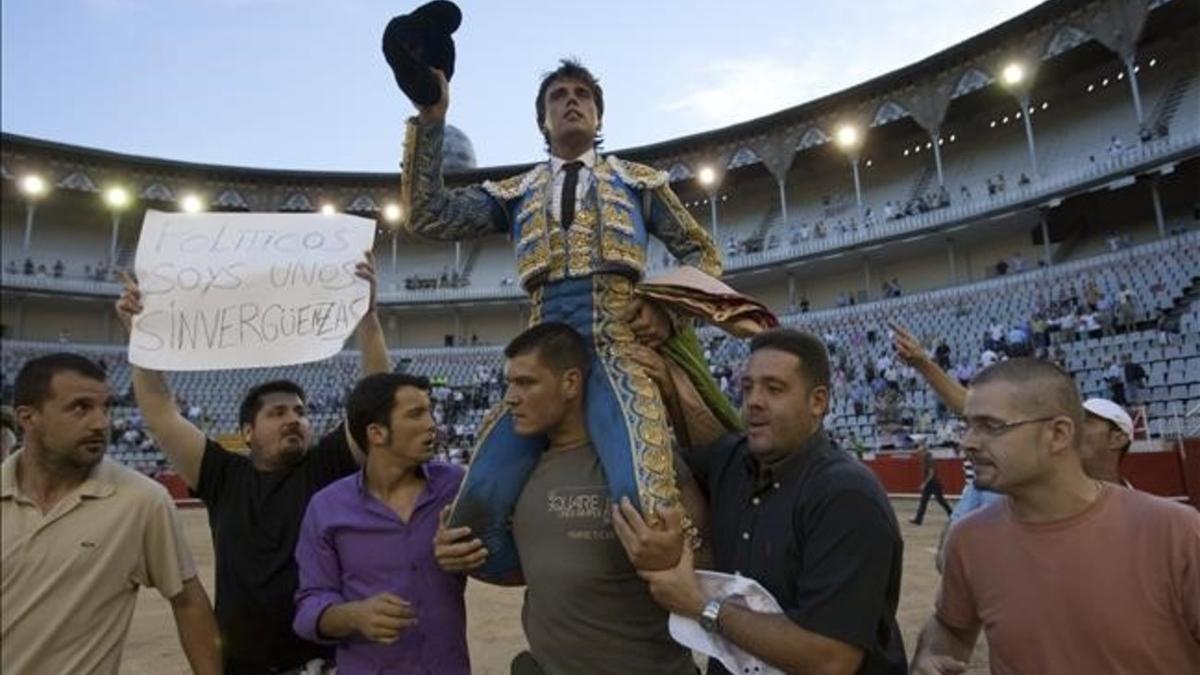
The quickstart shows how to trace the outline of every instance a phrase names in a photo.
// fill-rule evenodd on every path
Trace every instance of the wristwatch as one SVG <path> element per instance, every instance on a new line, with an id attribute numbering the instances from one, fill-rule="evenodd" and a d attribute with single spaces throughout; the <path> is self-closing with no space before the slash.
<path id="1" fill-rule="evenodd" d="M 709 633 L 715 633 L 719 630 L 718 619 L 723 600 L 719 598 L 713 598 L 706 603 L 698 619 L 698 623 L 702 629 Z"/>

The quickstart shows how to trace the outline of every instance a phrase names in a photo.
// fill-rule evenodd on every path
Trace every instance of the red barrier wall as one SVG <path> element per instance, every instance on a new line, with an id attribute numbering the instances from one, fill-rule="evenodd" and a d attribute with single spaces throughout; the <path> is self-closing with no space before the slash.
<path id="1" fill-rule="evenodd" d="M 199 504 L 199 501 L 193 498 L 185 481 L 177 474 L 171 471 L 165 471 L 155 475 L 155 479 L 163 485 L 168 491 L 177 504 L 181 506 Z"/>
<path id="2" fill-rule="evenodd" d="M 1184 440 L 1184 451 L 1180 456 L 1180 461 L 1186 491 L 1192 504 L 1200 508 L 1200 439 L 1194 438 Z"/>
<path id="3" fill-rule="evenodd" d="M 1122 473 L 1136 488 L 1157 495 L 1169 497 L 1189 496 L 1191 504 L 1200 504 L 1200 439 L 1188 439 L 1185 451 L 1182 455 L 1176 450 L 1130 453 L 1122 464 Z M 920 462 L 916 455 L 911 453 L 897 453 L 878 456 L 864 462 L 878 477 L 890 494 L 915 494 L 920 492 L 922 476 Z M 947 495 L 959 495 L 965 485 L 961 459 L 935 459 L 935 469 Z M 173 498 L 182 505 L 199 503 L 190 495 L 186 482 L 174 472 L 162 472 L 155 478 L 165 486 Z"/>
<path id="4" fill-rule="evenodd" d="M 910 453 L 896 453 L 878 456 L 874 459 L 865 461 L 866 465 L 873 470 L 890 494 L 919 493 L 921 488 L 922 474 L 920 462 L 916 454 Z M 961 493 L 964 485 L 964 478 L 961 459 L 936 459 L 935 470 L 947 494 L 953 495 Z"/>
<path id="5" fill-rule="evenodd" d="M 1157 495 L 1169 497 L 1190 496 L 1193 504 L 1200 503 L 1200 440 L 1189 441 L 1188 463 L 1185 471 L 1184 461 L 1177 450 L 1130 453 L 1121 466 L 1123 475 L 1138 489 Z M 890 495 L 920 493 L 922 476 L 920 462 L 915 453 L 896 453 L 878 456 L 864 462 L 879 478 Z M 959 495 L 965 485 L 961 459 L 935 459 L 935 470 L 947 495 Z"/>

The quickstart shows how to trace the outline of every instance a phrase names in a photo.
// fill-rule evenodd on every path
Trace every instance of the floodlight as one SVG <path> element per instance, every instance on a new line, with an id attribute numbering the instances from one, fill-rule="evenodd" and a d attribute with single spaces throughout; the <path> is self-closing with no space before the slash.
<path id="1" fill-rule="evenodd" d="M 1010 86 L 1018 84 L 1024 79 L 1025 75 L 1023 67 L 1017 63 L 1011 63 L 1002 70 L 1002 76 L 1005 83 Z"/>
<path id="2" fill-rule="evenodd" d="M 204 206 L 199 196 L 192 194 L 187 194 L 180 200 L 180 204 L 183 210 L 188 213 L 197 213 L 203 210 Z"/>
<path id="3" fill-rule="evenodd" d="M 31 197 L 38 197 L 44 194 L 47 190 L 47 185 L 44 179 L 40 176 L 36 174 L 30 174 L 23 177 L 20 184 L 22 192 Z"/>
<path id="4" fill-rule="evenodd" d="M 104 198 L 106 203 L 111 207 L 115 209 L 120 209 L 127 205 L 130 200 L 130 196 L 128 192 L 125 188 L 118 186 L 114 186 L 105 191 Z"/>

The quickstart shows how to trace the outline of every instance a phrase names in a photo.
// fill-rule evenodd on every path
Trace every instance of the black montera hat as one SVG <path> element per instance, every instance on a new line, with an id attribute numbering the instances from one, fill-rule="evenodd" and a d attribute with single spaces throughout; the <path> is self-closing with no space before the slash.
<path id="1" fill-rule="evenodd" d="M 431 68 L 441 69 L 448 81 L 454 73 L 455 49 L 451 34 L 461 25 L 462 13 L 458 6 L 448 0 L 435 0 L 419 7 L 410 13 L 394 17 L 387 26 L 383 35 L 382 48 L 386 59 L 393 71 L 398 86 L 413 103 L 420 106 L 432 105 L 440 99 L 441 90 Z"/>

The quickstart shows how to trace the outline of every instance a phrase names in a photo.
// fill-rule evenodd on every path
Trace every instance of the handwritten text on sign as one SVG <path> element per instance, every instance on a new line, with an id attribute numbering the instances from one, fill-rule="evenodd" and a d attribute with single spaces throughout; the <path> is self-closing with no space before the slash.
<path id="1" fill-rule="evenodd" d="M 145 368 L 170 371 L 279 366 L 315 361 L 335 355 L 368 309 L 369 285 L 354 275 L 355 266 L 374 243 L 374 221 L 349 215 L 189 213 L 168 213 L 148 210 L 139 240 L 135 267 L 144 309 L 135 319 L 130 345 L 130 362 Z"/>

